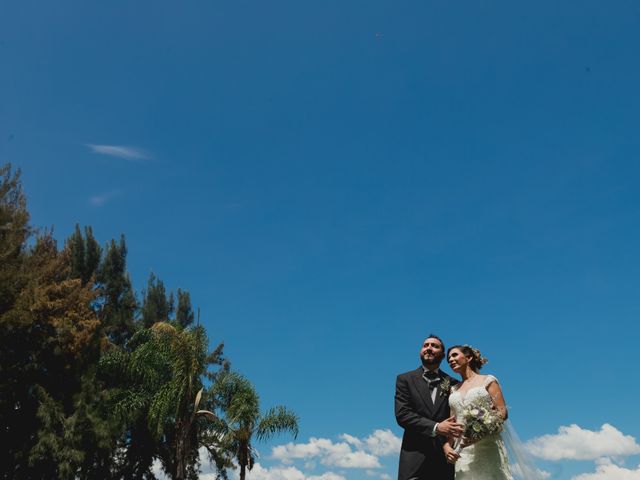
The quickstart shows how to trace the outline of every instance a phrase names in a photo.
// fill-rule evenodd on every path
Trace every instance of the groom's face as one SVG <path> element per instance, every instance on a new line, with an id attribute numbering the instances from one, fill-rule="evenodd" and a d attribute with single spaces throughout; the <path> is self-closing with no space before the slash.
<path id="1" fill-rule="evenodd" d="M 442 343 L 438 339 L 429 337 L 424 342 L 422 347 L 420 351 L 420 357 L 423 365 L 427 366 L 438 366 L 441 362 L 444 357 L 444 351 Z"/>

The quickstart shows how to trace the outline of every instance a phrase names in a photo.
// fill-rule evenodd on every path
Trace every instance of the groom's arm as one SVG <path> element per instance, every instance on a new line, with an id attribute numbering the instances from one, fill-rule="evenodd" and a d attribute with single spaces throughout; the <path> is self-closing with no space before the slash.
<path id="1" fill-rule="evenodd" d="M 398 424 L 405 429 L 427 436 L 434 436 L 436 424 L 437 422 L 423 416 L 416 412 L 412 405 L 411 398 L 411 393 L 406 378 L 401 375 L 396 379 L 395 406 L 395 415 Z"/>

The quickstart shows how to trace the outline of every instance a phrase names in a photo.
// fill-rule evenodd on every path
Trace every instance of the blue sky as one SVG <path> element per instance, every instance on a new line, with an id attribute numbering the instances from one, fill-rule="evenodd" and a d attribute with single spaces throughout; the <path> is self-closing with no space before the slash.
<path id="1" fill-rule="evenodd" d="M 214 344 L 224 340 L 231 363 L 257 385 L 265 407 L 285 402 L 301 416 L 301 435 L 263 445 L 254 480 L 289 479 L 353 480 L 395 477 L 398 429 L 392 414 L 395 375 L 418 366 L 418 348 L 428 331 L 438 332 L 448 343 L 472 343 L 491 360 L 485 369 L 501 379 L 516 430 L 541 458 L 540 466 L 560 480 L 640 479 L 640 421 L 628 404 L 640 394 L 635 356 L 639 331 L 640 217 L 639 165 L 640 6 L 632 0 L 564 2 L 319 1 L 65 1 L 22 1 L 4 1 L 0 22 L 0 160 L 21 168 L 34 225 L 53 226 L 61 240 L 78 224 L 91 225 L 101 242 L 125 233 L 129 248 L 129 268 L 139 291 L 153 270 L 171 289 L 188 289 Z"/>

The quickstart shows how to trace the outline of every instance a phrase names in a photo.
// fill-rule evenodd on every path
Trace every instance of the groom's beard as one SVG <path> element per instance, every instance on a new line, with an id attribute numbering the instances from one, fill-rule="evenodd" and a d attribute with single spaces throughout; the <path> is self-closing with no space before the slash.
<path id="1" fill-rule="evenodd" d="M 438 357 L 438 358 L 431 359 L 427 359 L 421 358 L 422 365 L 427 368 L 432 367 L 439 367 L 443 359 L 442 357 Z"/>

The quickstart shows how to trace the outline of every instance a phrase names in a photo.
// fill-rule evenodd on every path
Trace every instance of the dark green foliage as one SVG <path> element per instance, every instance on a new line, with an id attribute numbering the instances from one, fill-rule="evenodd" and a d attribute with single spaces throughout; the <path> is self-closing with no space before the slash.
<path id="1" fill-rule="evenodd" d="M 82 379 L 99 357 L 99 344 L 97 336 L 99 321 L 90 306 L 95 298 L 95 292 L 90 285 L 83 285 L 80 279 L 70 278 L 71 264 L 69 250 L 58 251 L 56 243 L 50 235 L 46 234 L 37 238 L 33 247 L 27 251 L 23 261 L 27 277 L 22 289 L 16 297 L 12 309 L 2 315 L 3 339 L 11 338 L 11 342 L 2 349 L 3 360 L 2 397 L 12 403 L 2 406 L 2 432 L 8 436 L 8 463 L 3 475 L 15 478 L 75 478 L 84 459 L 83 441 L 73 441 L 80 432 L 77 428 L 82 403 L 79 396 L 83 387 Z M 86 433 L 93 435 L 93 430 Z"/>
<path id="2" fill-rule="evenodd" d="M 83 238 L 79 225 L 76 225 L 74 233 L 67 241 L 67 247 L 70 251 L 71 257 L 71 274 L 73 278 L 80 278 L 84 284 L 89 282 L 95 274 L 99 265 L 101 256 L 101 249 L 93 234 L 91 227 L 85 227 L 85 234 Z"/>
<path id="3" fill-rule="evenodd" d="M 122 236 L 117 244 L 113 239 L 107 245 L 104 256 L 97 272 L 97 284 L 101 291 L 100 306 L 100 316 L 103 330 L 111 342 L 117 345 L 123 345 L 135 333 L 135 315 L 138 306 L 128 273 L 126 269 L 126 260 L 127 250 L 124 236 Z"/>
<path id="4" fill-rule="evenodd" d="M 146 446 L 152 449 L 148 456 L 160 458 L 164 469 L 172 478 L 181 479 L 186 478 L 189 468 L 198 457 L 198 448 L 203 445 L 199 440 L 199 423 L 197 419 L 196 408 L 200 401 L 198 392 L 203 391 L 202 379 L 206 373 L 215 374 L 215 367 L 226 367 L 221 355 L 221 348 L 207 354 L 208 342 L 204 328 L 200 326 L 184 330 L 178 325 L 165 322 L 157 322 L 150 328 L 139 331 L 131 340 L 129 345 L 130 351 L 114 350 L 101 359 L 101 368 L 107 378 L 112 380 L 112 408 L 115 416 L 125 423 L 136 424 L 135 432 L 147 431 Z"/>
<path id="5" fill-rule="evenodd" d="M 153 466 L 159 462 L 169 478 L 197 480 L 200 466 L 199 448 L 204 447 L 224 480 L 235 457 L 241 468 L 241 477 L 253 464 L 251 438 L 263 439 L 285 430 L 297 432 L 297 418 L 282 406 L 261 415 L 255 390 L 247 380 L 229 372 L 229 365 L 222 357 L 223 344 L 208 352 L 207 331 L 200 325 L 193 326 L 194 316 L 189 293 L 178 288 L 175 314 L 173 293 L 168 294 L 162 281 L 151 274 L 140 311 L 126 266 L 127 251 L 124 236 L 101 249 L 90 227 L 77 227 L 60 250 L 51 232 L 35 232 L 29 225 L 29 217 L 19 175 L 6 166 L 0 168 L 0 446 L 0 479 L 154 479 Z"/>
<path id="6" fill-rule="evenodd" d="M 28 225 L 29 217 L 26 207 L 26 201 L 20 182 L 20 172 L 12 173 L 10 165 L 0 167 L 0 347 L 0 444 L 4 446 L 0 451 L 1 478 L 26 478 L 28 467 L 28 451 L 30 447 L 30 435 L 39 428 L 35 415 L 38 403 L 28 388 L 29 381 L 33 374 L 34 368 L 27 362 L 31 339 L 29 337 L 30 330 L 26 324 L 25 313 L 13 310 L 17 299 L 29 281 L 28 272 L 25 265 L 27 240 L 32 232 Z"/>
<path id="7" fill-rule="evenodd" d="M 189 292 L 180 290 L 179 287 L 177 291 L 177 296 L 178 300 L 176 312 L 176 322 L 184 328 L 192 324 L 194 319 L 194 314 L 191 303 L 190 296 Z"/>
<path id="8" fill-rule="evenodd" d="M 20 172 L 12 173 L 10 165 L 0 167 L 0 302 L 0 316 L 11 308 L 26 279 L 23 265 L 26 243 L 32 232 L 28 224 L 29 216 L 26 206 L 26 201 L 20 181 Z"/>
<path id="9" fill-rule="evenodd" d="M 174 309 L 174 303 L 173 294 L 167 296 L 164 284 L 161 280 L 156 277 L 154 273 L 151 273 L 148 282 L 141 311 L 142 317 L 142 324 L 143 328 L 148 328 L 158 322 L 168 322 Z"/>

